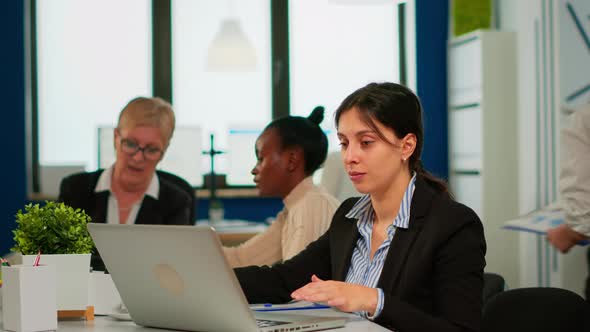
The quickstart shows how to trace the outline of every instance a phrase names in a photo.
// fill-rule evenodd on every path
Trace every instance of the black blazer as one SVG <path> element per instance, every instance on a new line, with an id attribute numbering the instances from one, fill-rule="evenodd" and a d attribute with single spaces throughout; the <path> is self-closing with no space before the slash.
<path id="1" fill-rule="evenodd" d="M 482 304 L 483 274 L 486 246 L 482 223 L 471 209 L 452 200 L 448 196 L 436 193 L 421 177 L 417 177 L 411 207 L 409 229 L 398 228 L 391 243 L 378 284 L 385 291 L 384 309 L 375 322 L 383 326 L 401 331 L 480 331 Z M 345 281 L 354 248 L 359 235 L 355 220 L 344 217 L 359 198 L 344 201 L 335 213 L 330 227 L 326 233 L 293 258 L 272 267 L 247 267 L 234 270 L 249 302 L 254 303 L 274 302 L 279 303 L 290 300 L 290 292 L 310 282 L 312 273 L 325 280 Z"/>
<path id="2" fill-rule="evenodd" d="M 144 196 L 135 224 L 187 225 L 195 223 L 190 218 L 191 212 L 194 208 L 192 198 L 184 191 L 174 184 L 159 176 L 160 187 L 158 201 L 150 196 Z M 83 209 L 91 217 L 92 222 L 105 223 L 107 214 L 109 191 L 99 192 L 94 191 L 100 175 L 105 170 L 99 170 L 94 172 L 73 174 L 63 179 L 60 186 L 60 192 L 58 200 L 75 208 Z M 99 256 L 95 251 L 92 258 L 92 267 L 97 271 L 105 268 Z"/>

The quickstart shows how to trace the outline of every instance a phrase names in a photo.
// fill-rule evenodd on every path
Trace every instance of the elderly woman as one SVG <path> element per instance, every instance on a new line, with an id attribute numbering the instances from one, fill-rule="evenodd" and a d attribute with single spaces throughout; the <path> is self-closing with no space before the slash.
<path id="1" fill-rule="evenodd" d="M 160 98 L 139 97 L 130 101 L 120 113 L 117 127 L 114 132 L 114 142 L 116 153 L 116 161 L 111 167 L 88 173 L 80 173 L 71 175 L 63 180 L 60 187 L 59 200 L 73 207 L 84 209 L 92 218 L 92 222 L 120 224 L 151 224 L 182 225 L 191 224 L 190 216 L 193 209 L 193 198 L 179 187 L 156 172 L 156 166 L 162 159 L 172 137 L 175 125 L 175 118 L 171 105 Z M 92 263 L 93 269 L 102 270 L 104 266 L 98 255 L 93 255 Z"/>

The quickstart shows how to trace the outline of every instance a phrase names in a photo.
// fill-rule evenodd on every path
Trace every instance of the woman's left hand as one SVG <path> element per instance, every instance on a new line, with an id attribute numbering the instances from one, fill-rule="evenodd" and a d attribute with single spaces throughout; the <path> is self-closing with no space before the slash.
<path id="1" fill-rule="evenodd" d="M 376 309 L 378 298 L 378 292 L 376 288 L 372 288 L 349 283 L 329 280 L 324 281 L 313 275 L 310 283 L 294 291 L 291 295 L 292 299 L 313 302 L 324 303 L 345 312 L 366 311 L 372 316 Z"/>

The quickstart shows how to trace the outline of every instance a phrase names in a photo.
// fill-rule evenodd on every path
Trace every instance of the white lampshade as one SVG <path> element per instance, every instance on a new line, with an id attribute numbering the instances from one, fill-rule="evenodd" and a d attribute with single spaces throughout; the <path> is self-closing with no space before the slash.
<path id="1" fill-rule="evenodd" d="M 243 31 L 239 23 L 236 19 L 227 19 L 223 21 L 219 30 L 209 47 L 206 68 L 210 71 L 252 71 L 256 70 L 257 60 L 255 49 Z"/>

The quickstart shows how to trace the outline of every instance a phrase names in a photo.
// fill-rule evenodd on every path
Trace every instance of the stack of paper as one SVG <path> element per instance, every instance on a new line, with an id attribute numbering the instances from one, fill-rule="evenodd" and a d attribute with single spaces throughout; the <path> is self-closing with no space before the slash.
<path id="1" fill-rule="evenodd" d="M 559 203 L 553 203 L 539 210 L 534 211 L 526 215 L 507 221 L 502 228 L 506 229 L 529 232 L 545 235 L 548 230 L 556 227 L 564 223 L 565 213 L 562 207 Z M 590 240 L 583 240 L 578 243 L 578 245 L 586 245 L 590 244 Z"/>
<path id="2" fill-rule="evenodd" d="M 565 213 L 559 204 L 556 203 L 549 205 L 542 209 L 534 211 L 526 215 L 507 221 L 503 227 L 505 229 L 524 231 L 540 234 L 545 234 L 550 229 L 558 226 L 564 222 Z"/>
<path id="3" fill-rule="evenodd" d="M 259 311 L 280 311 L 303 310 L 328 309 L 332 307 L 323 304 L 304 301 L 290 301 L 292 302 L 281 304 L 272 304 L 268 303 L 262 304 L 251 304 L 250 307 L 252 310 Z"/>

